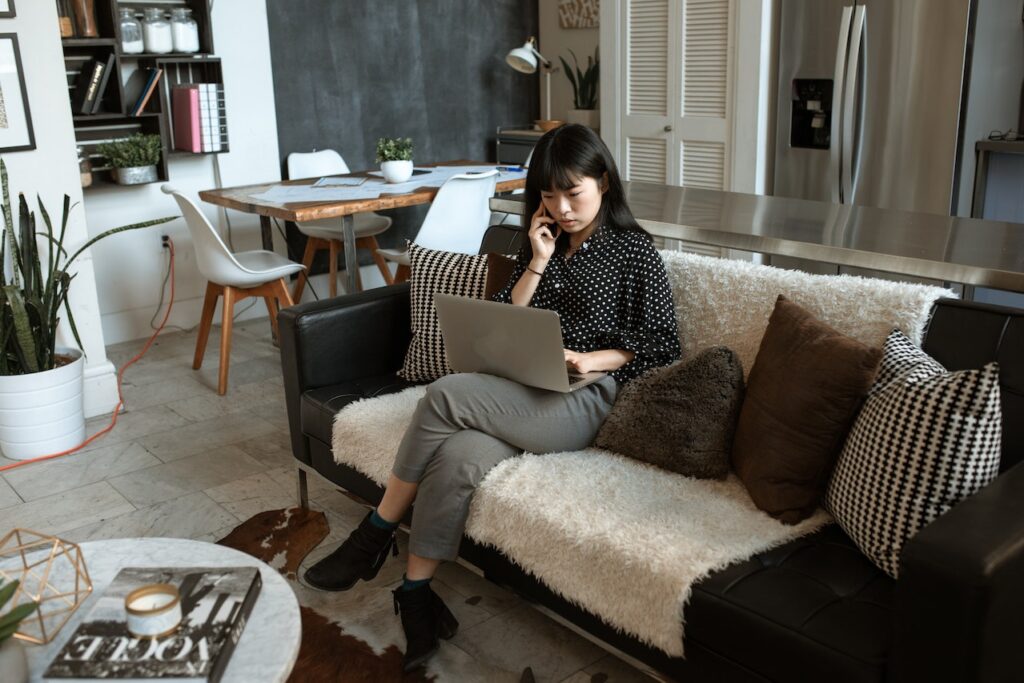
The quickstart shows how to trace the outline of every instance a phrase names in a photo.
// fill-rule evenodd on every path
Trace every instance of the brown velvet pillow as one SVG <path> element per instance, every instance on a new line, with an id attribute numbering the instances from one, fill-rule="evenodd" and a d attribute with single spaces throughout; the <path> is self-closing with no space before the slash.
<path id="1" fill-rule="evenodd" d="M 800 306 L 779 295 L 747 382 L 747 388 L 732 449 L 732 464 L 758 508 L 788 524 L 794 524 L 811 515 L 819 505 L 839 453 L 863 399 L 875 379 L 883 353 L 881 348 L 873 348 L 846 336 L 818 320 Z"/>
<path id="2" fill-rule="evenodd" d="M 597 436 L 595 445 L 684 475 L 699 478 L 723 478 L 728 474 L 731 448 L 737 420 L 743 397 L 743 370 L 736 353 L 725 347 L 713 347 L 688 360 L 653 371 L 625 385 Z"/>
<path id="3" fill-rule="evenodd" d="M 513 274 L 517 260 L 500 254 L 492 253 L 487 253 L 487 272 L 484 295 L 484 299 L 489 300 L 506 285 Z"/>

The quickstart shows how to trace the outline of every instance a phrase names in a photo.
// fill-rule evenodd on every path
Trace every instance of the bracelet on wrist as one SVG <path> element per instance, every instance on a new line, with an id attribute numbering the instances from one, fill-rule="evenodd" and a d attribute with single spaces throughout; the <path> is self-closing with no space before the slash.
<path id="1" fill-rule="evenodd" d="M 542 271 L 538 271 L 534 269 L 528 265 L 526 268 L 529 271 L 541 277 L 543 276 L 543 272 Z"/>

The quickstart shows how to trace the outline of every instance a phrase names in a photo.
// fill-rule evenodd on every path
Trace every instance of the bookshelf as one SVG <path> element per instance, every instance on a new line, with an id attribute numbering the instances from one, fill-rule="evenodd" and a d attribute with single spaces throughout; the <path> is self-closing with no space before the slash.
<path id="1" fill-rule="evenodd" d="M 223 72 L 220 59 L 214 56 L 210 6 L 206 0 L 94 0 L 99 37 L 68 37 L 62 39 L 69 98 L 74 103 L 81 71 L 97 62 L 112 63 L 113 67 L 99 104 L 94 114 L 72 110 L 76 142 L 89 155 L 93 168 L 93 187 L 109 187 L 115 185 L 109 174 L 110 167 L 96 149 L 101 143 L 139 133 L 160 135 L 162 143 L 161 161 L 158 165 L 158 183 L 169 180 L 168 160 L 173 156 L 195 156 L 229 151 L 226 142 L 218 152 L 186 152 L 174 149 L 171 92 L 173 86 L 194 83 L 215 83 L 223 85 Z M 190 8 L 199 31 L 200 49 L 198 53 L 126 54 L 121 49 L 119 10 L 130 7 L 141 18 L 144 8 L 157 7 L 168 11 L 180 7 Z M 139 116 L 131 115 L 152 69 L 164 70 L 155 90 Z"/>

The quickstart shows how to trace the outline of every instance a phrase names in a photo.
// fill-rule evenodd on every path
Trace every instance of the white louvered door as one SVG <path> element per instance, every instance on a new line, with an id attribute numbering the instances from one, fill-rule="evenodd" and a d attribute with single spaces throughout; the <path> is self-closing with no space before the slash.
<path id="1" fill-rule="evenodd" d="M 602 46 L 615 42 L 618 68 L 617 83 L 602 82 L 602 91 L 608 90 L 601 106 L 615 107 L 610 126 L 602 122 L 605 138 L 611 141 L 623 178 L 721 190 L 729 188 L 730 150 L 728 146 L 730 126 L 733 23 L 733 0 L 607 0 L 602 5 Z M 719 255 L 721 250 L 693 245 L 677 245 L 687 250 Z M 604 28 L 606 18 L 616 20 L 616 26 Z"/>

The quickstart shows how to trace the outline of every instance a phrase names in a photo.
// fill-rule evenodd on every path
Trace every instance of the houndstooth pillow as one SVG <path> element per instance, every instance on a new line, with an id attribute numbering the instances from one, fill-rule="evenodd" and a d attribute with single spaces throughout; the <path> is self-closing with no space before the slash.
<path id="1" fill-rule="evenodd" d="M 890 576 L 898 578 L 901 548 L 919 530 L 998 476 L 1001 448 L 1001 411 L 998 363 L 989 363 L 979 370 L 948 372 L 896 329 L 887 338 L 879 375 L 844 445 L 827 490 L 826 505 L 839 524 L 865 555 Z"/>
<path id="2" fill-rule="evenodd" d="M 410 285 L 412 337 L 399 376 L 409 381 L 431 381 L 452 372 L 446 358 L 444 346 L 433 300 L 434 292 L 478 298 L 483 298 L 487 269 L 487 255 L 472 255 L 427 249 L 410 243 L 409 250 L 411 264 Z"/>

